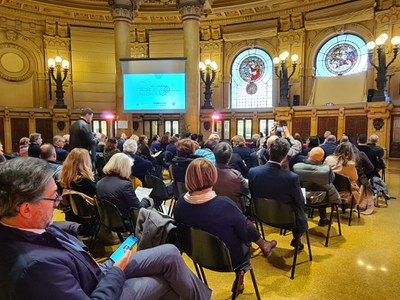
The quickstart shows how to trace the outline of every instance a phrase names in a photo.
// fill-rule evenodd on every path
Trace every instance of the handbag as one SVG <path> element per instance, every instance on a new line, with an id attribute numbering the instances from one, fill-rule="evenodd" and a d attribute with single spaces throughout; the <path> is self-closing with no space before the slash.
<path id="1" fill-rule="evenodd" d="M 311 191 L 306 193 L 306 200 L 308 205 L 319 205 L 326 204 L 329 203 L 325 200 L 327 192 L 325 191 Z"/>

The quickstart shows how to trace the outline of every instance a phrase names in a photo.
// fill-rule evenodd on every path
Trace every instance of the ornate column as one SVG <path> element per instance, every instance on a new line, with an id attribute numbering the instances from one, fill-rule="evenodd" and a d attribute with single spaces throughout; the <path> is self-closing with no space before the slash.
<path id="1" fill-rule="evenodd" d="M 200 26 L 201 14 L 205 0 L 177 0 L 177 7 L 182 17 L 184 36 L 184 54 L 187 59 L 186 64 L 186 104 L 185 123 L 189 128 L 190 132 L 195 133 L 199 132 L 200 93 L 200 80 L 199 76 L 200 48 L 199 34 Z"/>
<path id="2" fill-rule="evenodd" d="M 122 112 L 122 76 L 121 67 L 119 59 L 122 58 L 130 58 L 130 26 L 132 22 L 136 12 L 138 8 L 139 1 L 135 0 L 110 0 L 108 1 L 110 8 L 111 14 L 113 19 L 114 25 L 115 52 L 116 66 L 116 77 L 115 81 L 116 85 L 116 111 L 118 116 L 121 116 Z"/>

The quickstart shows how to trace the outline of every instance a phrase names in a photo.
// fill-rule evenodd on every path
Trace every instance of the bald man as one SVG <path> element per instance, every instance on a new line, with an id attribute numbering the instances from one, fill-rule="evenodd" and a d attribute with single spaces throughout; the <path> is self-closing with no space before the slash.
<path id="1" fill-rule="evenodd" d="M 327 195 L 325 199 L 329 205 L 340 204 L 341 202 L 340 196 L 335 187 L 332 183 L 335 177 L 334 173 L 332 171 L 329 166 L 322 164 L 324 157 L 324 150 L 320 147 L 314 147 L 308 154 L 308 158 L 304 162 L 295 164 L 293 167 L 293 171 L 299 175 L 300 182 L 303 184 L 305 182 L 318 186 L 322 191 L 326 191 Z M 329 224 L 329 220 L 326 213 L 326 208 L 319 208 L 320 219 L 318 223 L 319 226 L 325 226 Z"/>

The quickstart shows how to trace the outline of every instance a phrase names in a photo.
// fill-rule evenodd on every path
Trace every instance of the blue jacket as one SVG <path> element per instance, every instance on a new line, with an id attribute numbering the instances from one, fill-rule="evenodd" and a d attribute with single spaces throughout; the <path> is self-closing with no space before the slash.
<path id="1" fill-rule="evenodd" d="M 9 227 L 0 224 L 0 299 L 40 300 L 55 299 L 59 300 L 90 299 L 119 299 L 126 279 L 124 272 L 116 267 L 112 267 L 104 274 L 96 263 L 83 248 L 86 248 L 82 242 L 54 226 L 50 226 L 44 234 L 38 234 Z"/>

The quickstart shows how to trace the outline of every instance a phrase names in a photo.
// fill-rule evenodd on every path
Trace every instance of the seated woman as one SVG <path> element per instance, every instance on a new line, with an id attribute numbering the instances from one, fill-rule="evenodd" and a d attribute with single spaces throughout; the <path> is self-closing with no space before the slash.
<path id="1" fill-rule="evenodd" d="M 217 170 L 210 160 L 203 158 L 197 158 L 191 162 L 187 169 L 185 182 L 188 192 L 179 198 L 174 211 L 174 217 L 177 222 L 187 224 L 201 229 L 219 237 L 226 245 L 230 251 L 233 265 L 238 266 L 249 257 L 249 250 L 252 242 L 255 242 L 261 249 L 265 256 L 270 255 L 273 248 L 276 247 L 276 241 L 267 242 L 261 238 L 259 233 L 253 225 L 242 213 L 232 200 L 224 196 L 217 196 L 213 190 L 213 186 L 217 180 Z"/>
<path id="2" fill-rule="evenodd" d="M 143 199 L 141 201 L 137 198 L 130 179 L 131 173 L 131 168 L 133 164 L 133 160 L 127 155 L 123 153 L 114 154 L 103 169 L 103 172 L 106 176 L 97 182 L 96 189 L 97 187 L 97 196 L 99 199 L 106 200 L 116 205 L 119 210 L 124 216 L 128 216 L 130 206 L 131 207 L 139 208 L 146 207 L 144 208 L 151 206 L 149 200 Z"/>
<path id="3" fill-rule="evenodd" d="M 137 154 L 142 156 L 150 161 L 153 161 L 154 159 L 154 158 L 151 154 L 150 147 L 149 149 L 148 143 L 148 139 L 146 135 L 142 135 L 139 137 L 138 144 L 139 148 L 138 146 Z"/>
<path id="4" fill-rule="evenodd" d="M 358 192 L 359 188 L 357 184 L 358 176 L 356 166 L 356 157 L 353 148 L 352 144 L 349 142 L 344 142 L 337 147 L 332 155 L 327 156 L 324 163 L 331 167 L 332 171 L 349 179 L 351 183 L 352 187 L 352 193 L 355 198 L 355 201 L 358 205 L 360 196 Z M 343 200 L 349 198 L 342 193 L 340 193 Z"/>
<path id="5" fill-rule="evenodd" d="M 64 189 L 71 189 L 75 191 L 80 192 L 92 198 L 96 195 L 96 184 L 94 180 L 94 175 L 92 169 L 91 159 L 88 150 L 81 148 L 74 148 L 68 155 L 61 170 L 60 180 L 59 184 Z M 83 235 L 90 235 L 93 224 L 89 224 L 84 220 L 74 215 L 74 213 L 70 210 L 65 212 L 65 220 L 76 222 L 84 225 L 83 230 Z"/>

